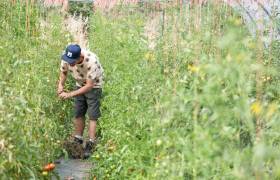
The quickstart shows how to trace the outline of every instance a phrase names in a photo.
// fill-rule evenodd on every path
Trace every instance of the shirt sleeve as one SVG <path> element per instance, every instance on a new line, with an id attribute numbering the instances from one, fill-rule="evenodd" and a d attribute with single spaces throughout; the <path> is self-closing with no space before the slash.
<path id="1" fill-rule="evenodd" d="M 63 72 L 67 72 L 68 70 L 68 64 L 66 62 L 62 61 L 61 62 L 60 70 Z"/>

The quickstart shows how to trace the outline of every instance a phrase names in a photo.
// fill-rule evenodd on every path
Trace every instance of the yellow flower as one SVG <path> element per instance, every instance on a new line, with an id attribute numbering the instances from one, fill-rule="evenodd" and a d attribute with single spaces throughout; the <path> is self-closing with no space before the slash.
<path id="1" fill-rule="evenodd" d="M 234 21 L 234 23 L 236 26 L 240 26 L 242 24 L 242 20 L 240 18 L 236 18 Z"/>
<path id="2" fill-rule="evenodd" d="M 226 59 L 227 61 L 231 61 L 232 59 L 231 55 L 229 54 L 227 54 Z"/>
<path id="3" fill-rule="evenodd" d="M 251 106 L 251 112 L 255 115 L 259 115 L 261 113 L 262 109 L 261 105 L 259 101 L 254 102 Z"/>
<path id="4" fill-rule="evenodd" d="M 145 59 L 149 61 L 154 61 L 155 59 L 155 57 L 153 53 L 151 52 L 147 52 L 145 55 Z"/>
<path id="5" fill-rule="evenodd" d="M 194 65 L 190 65 L 190 63 L 188 66 L 188 70 L 192 72 L 192 73 L 196 73 L 199 72 L 199 67 Z"/>

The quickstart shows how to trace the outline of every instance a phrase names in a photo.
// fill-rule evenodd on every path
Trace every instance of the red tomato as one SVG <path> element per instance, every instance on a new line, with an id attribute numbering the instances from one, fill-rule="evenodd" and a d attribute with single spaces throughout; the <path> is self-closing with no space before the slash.
<path id="1" fill-rule="evenodd" d="M 45 171 L 50 171 L 54 169 L 55 168 L 55 164 L 54 163 L 50 163 L 46 165 L 45 165 L 43 169 Z"/>

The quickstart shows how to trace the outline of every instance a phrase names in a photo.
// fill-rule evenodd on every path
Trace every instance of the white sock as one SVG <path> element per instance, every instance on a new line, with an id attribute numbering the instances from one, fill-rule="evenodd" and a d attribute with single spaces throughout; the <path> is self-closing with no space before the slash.
<path id="1" fill-rule="evenodd" d="M 79 140 L 83 140 L 83 137 L 79 135 L 77 135 L 73 136 L 79 139 Z"/>
<path id="2" fill-rule="evenodd" d="M 89 141 L 91 142 L 95 142 L 95 140 L 90 138 Z"/>

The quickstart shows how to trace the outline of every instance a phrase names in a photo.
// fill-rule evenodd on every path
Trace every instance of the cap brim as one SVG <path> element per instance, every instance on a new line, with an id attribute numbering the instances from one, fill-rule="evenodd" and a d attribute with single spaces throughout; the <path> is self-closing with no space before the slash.
<path id="1" fill-rule="evenodd" d="M 77 60 L 78 59 L 73 59 L 66 56 L 66 54 L 65 54 L 61 56 L 61 59 L 65 61 L 70 64 L 74 64 Z"/>

